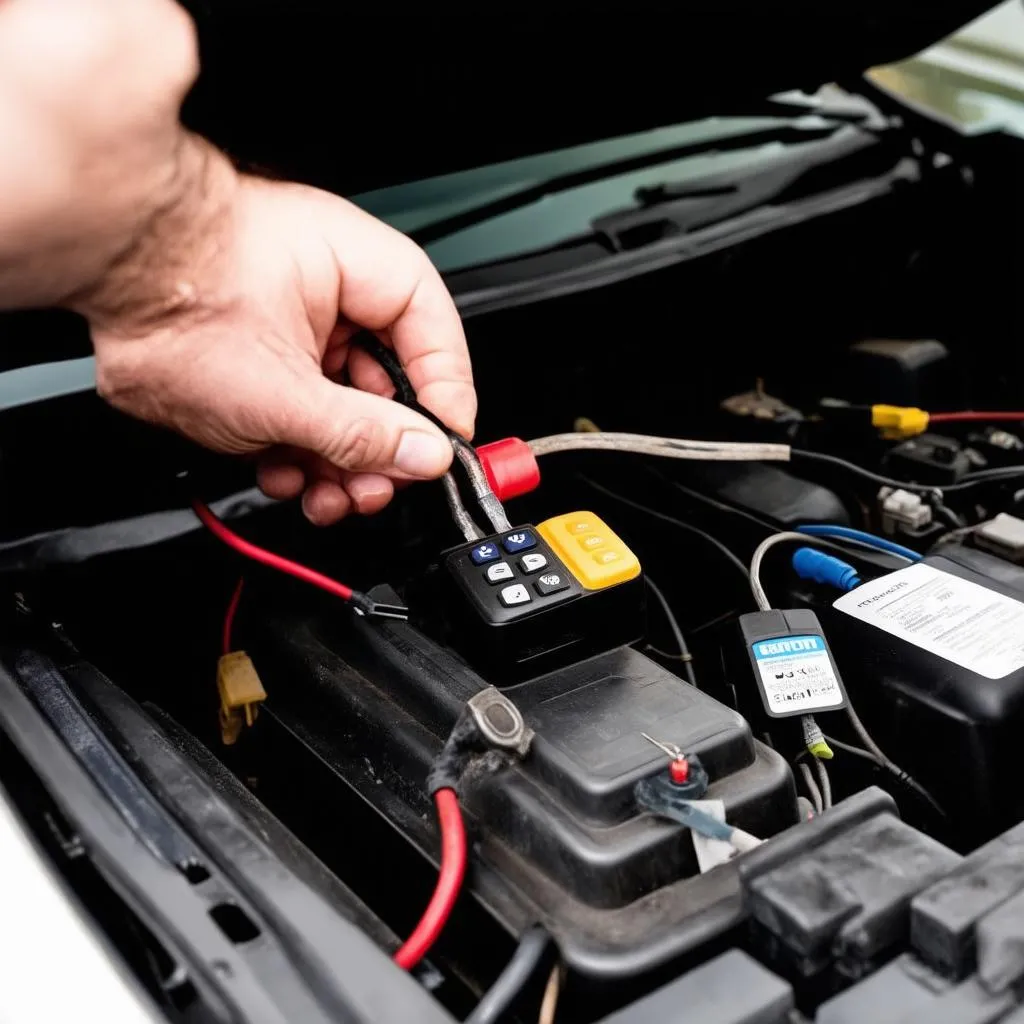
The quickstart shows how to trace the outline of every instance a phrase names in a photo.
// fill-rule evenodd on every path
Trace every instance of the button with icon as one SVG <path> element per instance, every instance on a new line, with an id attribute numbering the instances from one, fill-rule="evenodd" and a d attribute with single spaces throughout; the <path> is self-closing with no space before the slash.
<path id="1" fill-rule="evenodd" d="M 527 574 L 531 574 L 539 571 L 547 567 L 548 563 L 546 556 L 538 552 L 524 555 L 520 560 L 519 565 L 522 571 Z"/>
<path id="2" fill-rule="evenodd" d="M 497 545 L 493 542 L 484 542 L 473 548 L 470 552 L 470 559 L 476 565 L 482 565 L 496 560 L 501 556 Z"/>
<path id="3" fill-rule="evenodd" d="M 564 573 L 558 573 L 552 572 L 539 577 L 534 586 L 540 596 L 545 596 L 559 592 L 568 589 L 570 585 L 568 578 Z"/>
<path id="4" fill-rule="evenodd" d="M 486 572 L 486 577 L 489 583 L 494 584 L 514 578 L 514 572 L 511 566 L 506 562 L 499 562 L 489 566 Z"/>
<path id="5" fill-rule="evenodd" d="M 506 535 L 502 542 L 505 551 L 511 554 L 530 549 L 536 546 L 536 541 L 532 532 L 528 531 L 521 531 Z"/>

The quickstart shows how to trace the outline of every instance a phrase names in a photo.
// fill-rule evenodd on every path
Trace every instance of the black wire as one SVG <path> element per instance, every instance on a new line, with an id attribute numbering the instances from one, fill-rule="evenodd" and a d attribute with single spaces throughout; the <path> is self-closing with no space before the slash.
<path id="1" fill-rule="evenodd" d="M 913 491 L 932 496 L 939 496 L 962 492 L 987 483 L 997 483 L 1005 480 L 1024 479 L 1024 466 L 1008 467 L 1000 467 L 968 473 L 960 482 L 948 485 L 927 485 L 891 478 L 874 472 L 842 458 L 824 453 L 798 449 L 791 449 L 791 458 L 795 461 L 815 462 L 834 466 L 878 485 Z"/>
<path id="2" fill-rule="evenodd" d="M 579 473 L 578 479 L 586 485 L 612 499 L 620 502 L 648 515 L 652 516 L 697 536 L 713 546 L 742 574 L 745 585 L 749 582 L 748 569 L 738 557 L 724 544 L 712 535 L 684 521 L 658 511 L 612 491 Z"/>
<path id="3" fill-rule="evenodd" d="M 684 635 L 668 601 L 661 589 L 651 580 L 650 576 L 645 575 L 646 583 L 662 607 L 679 650 L 679 657 L 683 664 L 684 672 L 689 683 L 696 688 L 698 687 L 690 651 Z"/>
<path id="4" fill-rule="evenodd" d="M 541 927 L 535 926 L 524 933 L 513 955 L 495 982 L 466 1019 L 464 1024 L 495 1024 L 502 1020 L 521 992 L 536 974 L 546 958 L 551 942 L 549 934 Z"/>
<path id="5" fill-rule="evenodd" d="M 959 493 L 983 484 L 1024 478 L 1024 466 L 1011 466 L 1009 467 L 997 467 L 985 470 L 981 470 L 966 474 L 964 478 L 958 483 L 940 488 L 944 494 Z"/>
<path id="6" fill-rule="evenodd" d="M 665 476 L 651 467 L 648 467 L 653 476 L 687 496 L 697 500 L 719 511 L 730 513 L 746 520 L 762 529 L 768 535 L 793 528 L 786 524 L 772 522 L 746 510 L 729 504 Z M 866 546 L 862 547 L 850 542 L 844 543 L 832 538 L 815 537 L 815 546 L 846 558 L 858 559 L 873 570 L 880 570 L 877 561 L 867 558 L 867 554 L 881 556 L 883 560 L 899 556 L 890 556 L 882 549 Z M 696 631 L 690 629 L 691 635 Z"/>
<path id="7" fill-rule="evenodd" d="M 810 462 L 834 466 L 878 485 L 919 492 L 932 495 L 950 490 L 950 488 L 940 488 L 934 485 L 924 485 L 895 479 L 874 472 L 842 458 L 824 453 L 798 449 L 791 449 L 791 460 Z"/>

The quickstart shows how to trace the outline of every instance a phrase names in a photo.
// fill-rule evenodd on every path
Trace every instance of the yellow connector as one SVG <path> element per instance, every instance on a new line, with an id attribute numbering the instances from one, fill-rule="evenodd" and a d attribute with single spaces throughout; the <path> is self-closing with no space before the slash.
<path id="1" fill-rule="evenodd" d="M 220 657 L 217 669 L 217 684 L 220 697 L 220 724 L 224 745 L 234 744 L 238 739 L 244 726 L 251 726 L 256 718 L 259 704 L 266 699 L 267 695 L 252 661 L 244 651 L 235 651 Z"/>
<path id="2" fill-rule="evenodd" d="M 879 404 L 871 406 L 872 424 L 881 431 L 883 437 L 890 440 L 901 440 L 919 435 L 927 429 L 929 422 L 929 414 L 918 408 Z"/>

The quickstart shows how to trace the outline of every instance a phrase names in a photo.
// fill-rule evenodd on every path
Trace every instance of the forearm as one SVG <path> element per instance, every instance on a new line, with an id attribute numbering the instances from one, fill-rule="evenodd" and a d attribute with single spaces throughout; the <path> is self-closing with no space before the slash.
<path id="1" fill-rule="evenodd" d="M 99 315 L 121 303 L 138 303 L 144 275 L 164 271 L 159 290 L 173 289 L 174 263 L 195 265 L 197 256 L 179 252 L 202 233 L 183 230 L 183 224 L 213 216 L 230 171 L 220 155 L 180 128 L 179 107 L 197 72 L 197 49 L 191 22 L 173 0 L 6 0 L 0 4 L 0 268 L 0 308 L 55 305 L 92 306 Z M 176 238 L 162 263 L 156 260 L 155 232 Z"/>

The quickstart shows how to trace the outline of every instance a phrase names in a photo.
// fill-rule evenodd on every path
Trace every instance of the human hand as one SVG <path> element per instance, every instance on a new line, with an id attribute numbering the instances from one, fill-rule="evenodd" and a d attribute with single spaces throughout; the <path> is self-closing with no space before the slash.
<path id="1" fill-rule="evenodd" d="M 266 494 L 282 500 L 303 494 L 303 509 L 312 523 L 331 524 L 351 511 L 372 514 L 389 502 L 396 482 L 439 477 L 453 458 L 450 442 L 426 419 L 390 399 L 392 384 L 375 361 L 348 341 L 361 329 L 369 329 L 394 347 L 422 404 L 465 437 L 472 436 L 477 405 L 467 348 L 457 311 L 435 268 L 413 242 L 338 197 L 310 188 L 236 175 L 226 160 L 203 140 L 187 136 L 177 194 L 160 208 L 134 250 L 100 282 L 70 303 L 89 318 L 96 351 L 98 391 L 115 406 L 137 417 L 174 429 L 212 449 L 236 454 L 261 453 L 258 480 Z"/>

